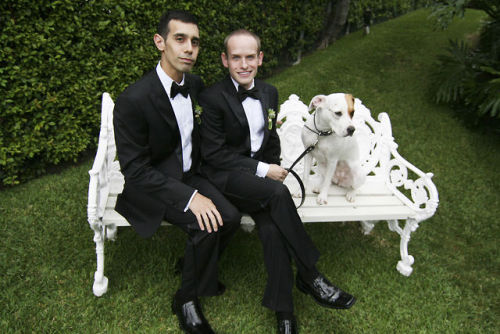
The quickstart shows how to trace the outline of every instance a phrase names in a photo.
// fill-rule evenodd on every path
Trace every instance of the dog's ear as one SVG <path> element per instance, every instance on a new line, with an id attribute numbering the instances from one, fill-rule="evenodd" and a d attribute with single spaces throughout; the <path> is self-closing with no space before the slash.
<path id="1" fill-rule="evenodd" d="M 316 95 L 311 101 L 309 107 L 309 111 L 314 110 L 320 105 L 325 102 L 326 98 L 326 96 L 324 95 Z"/>
<path id="2" fill-rule="evenodd" d="M 353 118 L 354 114 L 354 107 L 355 99 L 352 94 L 345 94 L 345 98 L 347 103 L 348 109 L 348 113 L 351 119 Z"/>

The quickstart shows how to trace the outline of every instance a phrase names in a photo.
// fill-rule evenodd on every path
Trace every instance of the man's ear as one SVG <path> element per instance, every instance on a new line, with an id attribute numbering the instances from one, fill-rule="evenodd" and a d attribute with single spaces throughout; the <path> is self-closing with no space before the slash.
<path id="1" fill-rule="evenodd" d="M 326 96 L 324 95 L 316 95 L 311 101 L 309 107 L 309 111 L 314 110 L 323 103 L 325 102 L 326 98 Z"/>
<path id="2" fill-rule="evenodd" d="M 258 55 L 258 66 L 261 66 L 263 62 L 263 59 L 264 55 L 262 51 L 260 51 Z"/>
<path id="3" fill-rule="evenodd" d="M 222 52 L 221 54 L 221 58 L 223 66 L 226 68 L 228 68 L 228 60 L 227 56 L 225 52 Z"/>
<path id="4" fill-rule="evenodd" d="M 154 37 L 154 42 L 156 46 L 159 51 L 163 51 L 165 48 L 165 42 L 164 38 L 160 35 L 159 34 L 155 34 Z"/>

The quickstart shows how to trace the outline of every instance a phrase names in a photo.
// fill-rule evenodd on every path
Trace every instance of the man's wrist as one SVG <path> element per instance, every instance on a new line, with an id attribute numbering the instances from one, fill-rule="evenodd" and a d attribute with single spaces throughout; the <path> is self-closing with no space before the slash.
<path id="1" fill-rule="evenodd" d="M 256 175 L 263 178 L 266 177 L 267 174 L 269 170 L 270 166 L 269 164 L 262 162 L 258 162 L 256 173 Z"/>
<path id="2" fill-rule="evenodd" d="M 185 212 L 188 210 L 191 203 L 194 197 L 198 191 L 198 190 L 195 189 L 186 206 L 184 209 L 184 213 Z"/>

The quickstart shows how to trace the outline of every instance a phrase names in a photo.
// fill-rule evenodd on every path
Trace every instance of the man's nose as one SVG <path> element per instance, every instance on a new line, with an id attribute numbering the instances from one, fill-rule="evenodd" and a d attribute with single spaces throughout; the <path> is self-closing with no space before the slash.
<path id="1" fill-rule="evenodd" d="M 187 41 L 186 43 L 185 52 L 188 53 L 192 53 L 193 51 L 193 49 L 191 41 Z"/>

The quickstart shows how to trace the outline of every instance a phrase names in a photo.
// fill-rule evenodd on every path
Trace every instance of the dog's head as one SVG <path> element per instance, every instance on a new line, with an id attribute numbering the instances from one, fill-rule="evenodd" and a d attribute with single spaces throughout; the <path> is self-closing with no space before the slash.
<path id="1" fill-rule="evenodd" d="M 318 129 L 323 130 L 327 127 L 331 128 L 336 135 L 344 137 L 348 136 L 352 136 L 355 130 L 352 120 L 354 113 L 354 105 L 355 99 L 351 94 L 339 93 L 327 95 L 316 95 L 311 101 L 309 107 L 309 111 L 314 110 L 316 116 Z"/>

